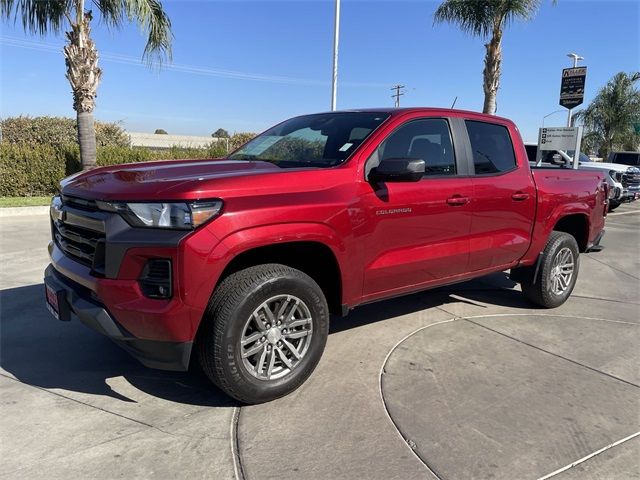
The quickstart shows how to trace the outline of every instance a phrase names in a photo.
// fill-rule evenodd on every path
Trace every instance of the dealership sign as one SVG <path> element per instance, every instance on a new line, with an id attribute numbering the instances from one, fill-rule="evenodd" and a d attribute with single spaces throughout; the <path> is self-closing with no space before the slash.
<path id="1" fill-rule="evenodd" d="M 560 99 L 559 104 L 564 107 L 570 109 L 578 106 L 583 103 L 584 93 L 586 78 L 587 67 L 575 67 L 563 69 L 561 82 Z"/>

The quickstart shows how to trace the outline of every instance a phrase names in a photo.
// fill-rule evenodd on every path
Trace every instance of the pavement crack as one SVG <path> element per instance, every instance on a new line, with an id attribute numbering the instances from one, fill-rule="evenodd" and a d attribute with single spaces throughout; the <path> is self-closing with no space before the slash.
<path id="1" fill-rule="evenodd" d="M 517 342 L 569 362 L 592 371 L 606 376 L 618 381 L 640 389 L 640 385 L 634 383 L 600 370 L 564 356 L 545 349 L 524 341 L 515 337 L 482 324 L 468 318 L 464 318 L 462 319 L 477 326 Z"/>
<path id="2" fill-rule="evenodd" d="M 232 454 L 234 465 L 234 471 L 236 480 L 245 480 L 246 478 L 243 466 L 240 452 L 239 429 L 238 429 L 241 407 L 239 406 L 234 409 L 233 416 L 231 422 L 231 433 L 230 437 Z"/>
<path id="3" fill-rule="evenodd" d="M 608 450 L 624 443 L 639 436 L 640 436 L 640 432 L 636 432 L 624 438 L 610 444 L 565 466 L 557 470 L 539 478 L 538 480 L 546 480 L 566 471 Z"/>
<path id="4" fill-rule="evenodd" d="M 588 254 L 585 257 L 595 261 L 612 269 L 637 280 L 640 280 L 640 277 L 635 276 L 607 263 L 592 256 Z"/>
<path id="5" fill-rule="evenodd" d="M 640 305 L 640 302 L 636 302 L 629 300 L 624 300 L 593 296 L 577 295 L 572 292 L 571 297 L 580 298 L 590 300 L 594 300 L 610 302 L 631 305 Z"/>
<path id="6" fill-rule="evenodd" d="M 172 436 L 180 436 L 159 427 L 125 415 L 114 412 L 68 396 L 34 385 L 28 384 L 6 374 L 0 373 L 0 376 L 19 383 L 26 386 L 37 389 L 44 392 L 85 406 L 94 409 L 107 413 L 118 417 L 156 430 L 162 433 Z"/>

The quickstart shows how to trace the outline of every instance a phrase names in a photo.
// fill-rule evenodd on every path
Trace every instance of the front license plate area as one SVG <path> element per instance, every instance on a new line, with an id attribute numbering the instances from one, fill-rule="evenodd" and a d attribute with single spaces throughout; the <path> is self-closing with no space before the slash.
<path id="1" fill-rule="evenodd" d="M 56 290 L 56 288 L 50 285 L 45 282 L 45 300 L 47 308 L 54 318 L 63 321 L 70 321 L 70 313 L 68 305 L 66 301 L 65 290 Z"/>

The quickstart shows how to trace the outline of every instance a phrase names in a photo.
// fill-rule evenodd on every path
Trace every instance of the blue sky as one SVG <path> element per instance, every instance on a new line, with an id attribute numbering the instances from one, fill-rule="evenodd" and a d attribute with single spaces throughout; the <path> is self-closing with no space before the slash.
<path id="1" fill-rule="evenodd" d="M 174 35 L 172 66 L 159 70 L 148 69 L 140 60 L 145 41 L 135 25 L 118 31 L 94 21 L 93 36 L 102 55 L 103 79 L 97 100 L 96 119 L 120 122 L 131 131 L 151 131 L 162 127 L 170 133 L 206 135 L 220 127 L 233 131 L 259 131 L 279 121 L 298 114 L 329 110 L 333 21 L 333 1 L 204 1 L 164 0 L 164 5 L 172 20 Z M 481 83 L 484 49 L 482 41 L 462 33 L 452 26 L 431 24 L 438 1 L 397 1 L 342 0 L 338 108 L 393 106 L 390 87 L 397 82 L 407 86 L 402 106 L 449 106 L 457 95 L 457 108 L 481 111 L 483 98 Z M 528 23 L 514 22 L 504 35 L 502 83 L 498 98 L 498 114 L 514 119 L 526 139 L 535 140 L 543 116 L 557 109 L 561 69 L 570 65 L 566 53 L 574 51 L 584 56 L 587 69 L 586 102 L 617 71 L 640 70 L 640 0 L 559 0 L 555 7 L 547 0 L 534 20 Z M 4 20 L 0 37 L 2 78 L 0 114 L 4 117 L 21 114 L 75 116 L 61 52 L 63 36 L 26 37 L 19 26 Z M 560 112 L 547 118 L 546 125 L 564 125 L 566 114 Z"/>

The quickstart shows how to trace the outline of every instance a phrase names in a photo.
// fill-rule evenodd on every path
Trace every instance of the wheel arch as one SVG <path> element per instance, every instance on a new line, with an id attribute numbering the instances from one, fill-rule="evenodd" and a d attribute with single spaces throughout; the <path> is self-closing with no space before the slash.
<path id="1" fill-rule="evenodd" d="M 572 213 L 560 217 L 555 223 L 552 230 L 566 233 L 571 235 L 575 238 L 581 253 L 587 250 L 589 239 L 589 219 L 586 214 L 578 213 Z"/>
<path id="2" fill-rule="evenodd" d="M 305 240 L 301 241 L 289 241 L 273 244 L 253 247 L 243 251 L 234 256 L 221 273 L 218 284 L 231 274 L 252 266 L 269 263 L 282 264 L 301 271 L 310 276 L 321 288 L 326 298 L 331 312 L 339 315 L 342 311 L 342 272 L 336 256 L 331 248 L 324 243 L 317 241 Z"/>

